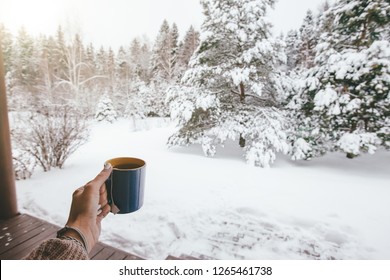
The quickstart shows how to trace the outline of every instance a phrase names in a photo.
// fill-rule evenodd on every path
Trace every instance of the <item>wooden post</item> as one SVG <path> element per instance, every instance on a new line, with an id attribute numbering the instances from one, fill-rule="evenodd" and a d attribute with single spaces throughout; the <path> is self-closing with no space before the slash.
<path id="1" fill-rule="evenodd" d="M 10 135 L 7 104 L 5 81 L 5 77 L 2 51 L 0 46 L 0 219 L 7 219 L 18 215 L 16 196 L 15 184 L 12 157 Z"/>

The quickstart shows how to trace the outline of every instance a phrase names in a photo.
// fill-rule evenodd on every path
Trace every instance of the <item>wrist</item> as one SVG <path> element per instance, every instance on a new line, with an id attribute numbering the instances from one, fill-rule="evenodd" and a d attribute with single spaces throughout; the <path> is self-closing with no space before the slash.
<path id="1" fill-rule="evenodd" d="M 94 247 L 97 242 L 99 237 L 99 233 L 94 231 L 96 230 L 95 229 L 96 225 L 84 221 L 84 219 L 68 219 L 67 223 L 66 224 L 67 226 L 72 227 L 79 229 L 86 239 L 87 242 L 90 250 Z"/>
<path id="2" fill-rule="evenodd" d="M 59 238 L 63 237 L 67 237 L 71 239 L 73 239 L 79 242 L 85 249 L 87 253 L 89 253 L 91 249 L 91 248 L 87 239 L 83 233 L 80 229 L 74 226 L 71 226 L 67 224 L 66 226 L 57 232 L 57 237 Z"/>

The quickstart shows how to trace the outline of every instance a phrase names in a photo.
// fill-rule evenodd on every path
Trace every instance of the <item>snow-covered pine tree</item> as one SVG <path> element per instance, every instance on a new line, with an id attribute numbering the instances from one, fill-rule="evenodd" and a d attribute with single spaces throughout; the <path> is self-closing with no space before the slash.
<path id="1" fill-rule="evenodd" d="M 150 43 L 147 37 L 145 40 L 142 45 L 141 49 L 140 60 L 140 67 L 141 65 L 140 76 L 141 80 L 147 83 L 150 82 L 151 76 L 150 70 L 151 52 Z"/>
<path id="2" fill-rule="evenodd" d="M 116 71 L 118 79 L 120 84 L 119 86 L 123 85 L 123 83 L 127 83 L 129 79 L 130 71 L 130 67 L 129 62 L 130 60 L 128 52 L 126 52 L 125 48 L 122 46 L 120 46 L 116 58 Z"/>
<path id="3" fill-rule="evenodd" d="M 8 106 L 10 110 L 14 110 L 18 108 L 21 104 L 20 99 L 24 98 L 16 95 L 15 97 L 14 90 L 16 86 L 16 80 L 14 76 L 16 74 L 14 70 L 15 66 L 14 65 L 14 39 L 12 35 L 2 23 L 0 23 L 0 47 L 3 52 L 3 59 L 5 75 L 5 83 L 7 91 L 8 99 Z"/>
<path id="4" fill-rule="evenodd" d="M 190 26 L 190 27 L 187 32 L 179 49 L 177 63 L 177 67 L 179 74 L 179 78 L 181 78 L 182 74 L 188 69 L 190 60 L 193 55 L 198 47 L 199 45 L 199 32 L 196 31 L 193 26 Z"/>
<path id="5" fill-rule="evenodd" d="M 321 5 L 319 9 L 319 12 L 316 17 L 317 26 L 316 31 L 316 35 L 315 33 L 316 38 L 319 38 L 322 34 L 326 32 L 331 33 L 333 29 L 334 22 L 335 16 L 331 13 L 329 13 L 329 11 L 332 7 L 331 3 L 327 0 L 325 0 Z"/>
<path id="6" fill-rule="evenodd" d="M 168 83 L 175 79 L 175 66 L 176 58 L 178 33 L 176 24 L 173 24 L 172 28 L 170 28 L 168 22 L 164 20 L 157 37 L 154 45 L 151 60 L 151 67 L 155 81 L 162 81 Z"/>
<path id="7" fill-rule="evenodd" d="M 176 23 L 173 23 L 170 31 L 169 38 L 169 43 L 171 51 L 170 60 L 170 65 L 171 71 L 170 69 L 171 74 L 169 75 L 172 82 L 176 82 L 179 74 L 178 72 L 177 65 L 178 54 L 179 32 Z"/>
<path id="8" fill-rule="evenodd" d="M 106 121 L 111 123 L 115 121 L 117 118 L 117 114 L 115 110 L 112 102 L 108 94 L 106 92 L 101 98 L 99 101 L 95 117 L 98 121 Z"/>
<path id="9" fill-rule="evenodd" d="M 164 117 L 168 116 L 168 109 L 164 101 L 166 98 L 166 89 L 173 84 L 177 83 L 177 78 L 178 72 L 176 67 L 176 63 L 178 47 L 178 36 L 179 36 L 176 24 L 173 24 L 171 28 L 166 20 L 164 20 L 154 45 L 151 57 L 151 73 L 152 75 L 151 82 L 153 90 L 151 91 L 156 95 L 152 104 L 151 112 L 155 112 L 152 115 L 160 111 L 159 116 Z"/>
<path id="10" fill-rule="evenodd" d="M 308 10 L 299 31 L 300 31 L 299 42 L 299 49 L 298 62 L 301 67 L 306 69 L 310 68 L 314 66 L 315 49 L 316 43 L 316 25 L 313 13 L 311 10 Z"/>
<path id="11" fill-rule="evenodd" d="M 290 30 L 287 34 L 285 40 L 286 48 L 286 52 L 287 62 L 286 60 L 287 71 L 290 71 L 296 69 L 298 65 L 299 58 L 299 54 L 300 40 L 298 32 L 295 30 Z"/>
<path id="12" fill-rule="evenodd" d="M 149 81 L 149 67 L 151 62 L 150 59 L 150 54 L 149 43 L 147 38 L 143 38 L 143 43 L 140 39 L 136 38 L 132 42 L 130 47 L 129 60 L 131 72 L 131 81 L 135 81 L 138 79 L 147 82 Z M 152 65 L 155 76 L 160 76 L 159 72 L 161 69 L 158 63 L 159 56 L 156 51 L 154 58 L 153 65 Z"/>
<path id="13" fill-rule="evenodd" d="M 107 70 L 108 86 L 110 91 L 114 91 L 113 90 L 115 86 L 116 78 L 115 55 L 111 47 L 110 47 L 108 51 L 107 58 Z"/>
<path id="14" fill-rule="evenodd" d="M 39 58 L 38 54 L 37 47 L 32 37 L 29 35 L 23 26 L 19 31 L 15 42 L 14 55 L 14 71 L 13 75 L 17 81 L 18 85 L 19 85 L 25 88 L 30 92 L 34 92 L 34 87 L 38 78 L 38 74 L 36 70 L 38 67 L 39 62 L 38 59 Z"/>
<path id="15" fill-rule="evenodd" d="M 68 68 L 66 54 L 67 50 L 66 49 L 65 36 L 61 25 L 59 25 L 57 29 L 56 35 L 55 38 L 56 44 L 55 55 L 55 59 L 54 57 L 55 63 L 53 64 L 57 67 L 54 70 L 56 74 L 56 77 L 61 80 L 65 80 L 68 73 Z"/>
<path id="16" fill-rule="evenodd" d="M 13 45 L 13 39 L 11 34 L 5 27 L 1 22 L 0 25 L 0 46 L 2 50 L 3 53 L 4 67 L 5 74 L 11 72 L 12 66 Z"/>
<path id="17" fill-rule="evenodd" d="M 363 151 L 374 153 L 379 145 L 390 147 L 390 118 L 390 51 L 390 42 L 384 37 L 390 26 L 390 2 L 385 0 L 342 0 L 322 16 L 326 17 L 329 12 L 336 17 L 331 33 L 327 32 L 323 33 L 320 39 L 315 60 L 316 66 L 309 70 L 305 85 L 302 91 L 294 101 L 305 113 L 310 125 L 302 130 L 311 131 L 310 139 L 303 139 L 309 147 L 305 147 L 308 154 L 312 153 L 312 149 L 333 150 L 340 150 L 346 153 L 349 158 L 355 157 Z M 318 127 L 313 129 L 313 125 Z"/>
<path id="18" fill-rule="evenodd" d="M 140 75 L 141 65 L 140 61 L 141 57 L 141 45 L 138 39 L 136 38 L 131 42 L 130 49 L 130 66 L 132 70 L 132 80 L 136 80 Z"/>
<path id="19" fill-rule="evenodd" d="M 107 71 L 107 54 L 103 46 L 102 45 L 96 55 L 96 59 L 97 73 L 98 75 L 102 75 L 102 76 L 106 75 Z"/>
<path id="20" fill-rule="evenodd" d="M 127 118 L 132 118 L 134 122 L 138 119 L 142 119 L 147 117 L 164 116 L 165 112 L 165 107 L 162 100 L 157 98 L 159 96 L 156 92 L 156 88 L 153 82 L 148 84 L 138 78 L 134 81 L 132 81 L 130 94 L 128 96 L 127 100 L 127 104 L 125 114 Z"/>
<path id="21" fill-rule="evenodd" d="M 284 132 L 285 120 L 282 113 L 278 108 L 279 96 L 276 79 L 277 75 L 274 67 L 280 59 L 285 60 L 285 56 L 280 48 L 278 40 L 272 39 L 270 32 L 270 25 L 266 20 L 265 16 L 269 7 L 273 6 L 275 0 L 202 0 L 205 17 L 202 27 L 200 45 L 191 62 L 191 68 L 185 73 L 180 86 L 169 88 L 167 100 L 171 110 L 171 117 L 178 122 L 178 131 L 169 138 L 168 146 L 187 145 L 195 143 L 201 143 L 205 155 L 211 156 L 215 154 L 217 145 L 222 145 L 228 139 L 239 140 L 240 146 L 244 146 L 245 157 L 248 163 L 259 166 L 269 166 L 274 160 L 277 152 L 287 152 L 286 137 Z"/>
<path id="22" fill-rule="evenodd" d="M 44 95 L 43 98 L 52 102 L 54 95 L 56 78 L 54 68 L 55 70 L 55 55 L 56 43 L 53 37 L 49 36 L 49 37 L 42 35 L 38 39 L 39 61 L 39 69 L 35 69 L 39 74 L 39 79 L 38 83 L 41 87 L 41 93 Z"/>
<path id="23" fill-rule="evenodd" d="M 84 63 L 86 64 L 86 67 L 83 68 L 83 75 L 87 77 L 90 77 L 96 75 L 96 55 L 94 47 L 92 43 L 90 43 L 87 47 L 85 53 Z"/>

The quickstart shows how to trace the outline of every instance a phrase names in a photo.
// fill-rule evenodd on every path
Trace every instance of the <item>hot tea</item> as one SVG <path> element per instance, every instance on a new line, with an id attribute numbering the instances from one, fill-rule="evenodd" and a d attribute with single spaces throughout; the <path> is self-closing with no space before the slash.
<path id="1" fill-rule="evenodd" d="M 112 167 L 116 169 L 121 169 L 125 170 L 132 169 L 140 168 L 141 166 L 141 165 L 133 163 L 128 163 L 124 164 L 119 164 Z"/>

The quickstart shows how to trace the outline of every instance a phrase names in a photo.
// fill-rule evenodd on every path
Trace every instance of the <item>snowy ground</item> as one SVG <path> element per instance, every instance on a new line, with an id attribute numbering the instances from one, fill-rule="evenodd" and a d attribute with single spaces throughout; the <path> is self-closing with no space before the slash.
<path id="1" fill-rule="evenodd" d="M 147 163 L 146 194 L 143 208 L 137 212 L 125 215 L 110 215 L 103 221 L 102 241 L 149 259 L 163 259 L 169 254 L 177 256 L 183 254 L 197 256 L 201 255 L 221 259 L 390 259 L 390 153 L 382 151 L 373 156 L 366 155 L 351 161 L 340 154 L 334 154 L 308 162 L 295 162 L 280 156 L 271 169 L 256 168 L 245 164 L 237 144 L 231 143 L 218 150 L 215 158 L 205 158 L 199 146 L 183 147 L 167 150 L 165 143 L 173 129 L 161 120 L 148 121 L 137 125 L 149 129 L 133 131 L 131 121 L 120 120 L 114 124 L 95 124 L 92 128 L 90 141 L 79 149 L 69 160 L 63 170 L 53 170 L 47 173 L 37 171 L 30 180 L 16 182 L 21 212 L 31 213 L 62 226 L 66 220 L 73 190 L 87 182 L 99 172 L 105 160 L 117 156 L 130 156 L 144 158 Z"/>

